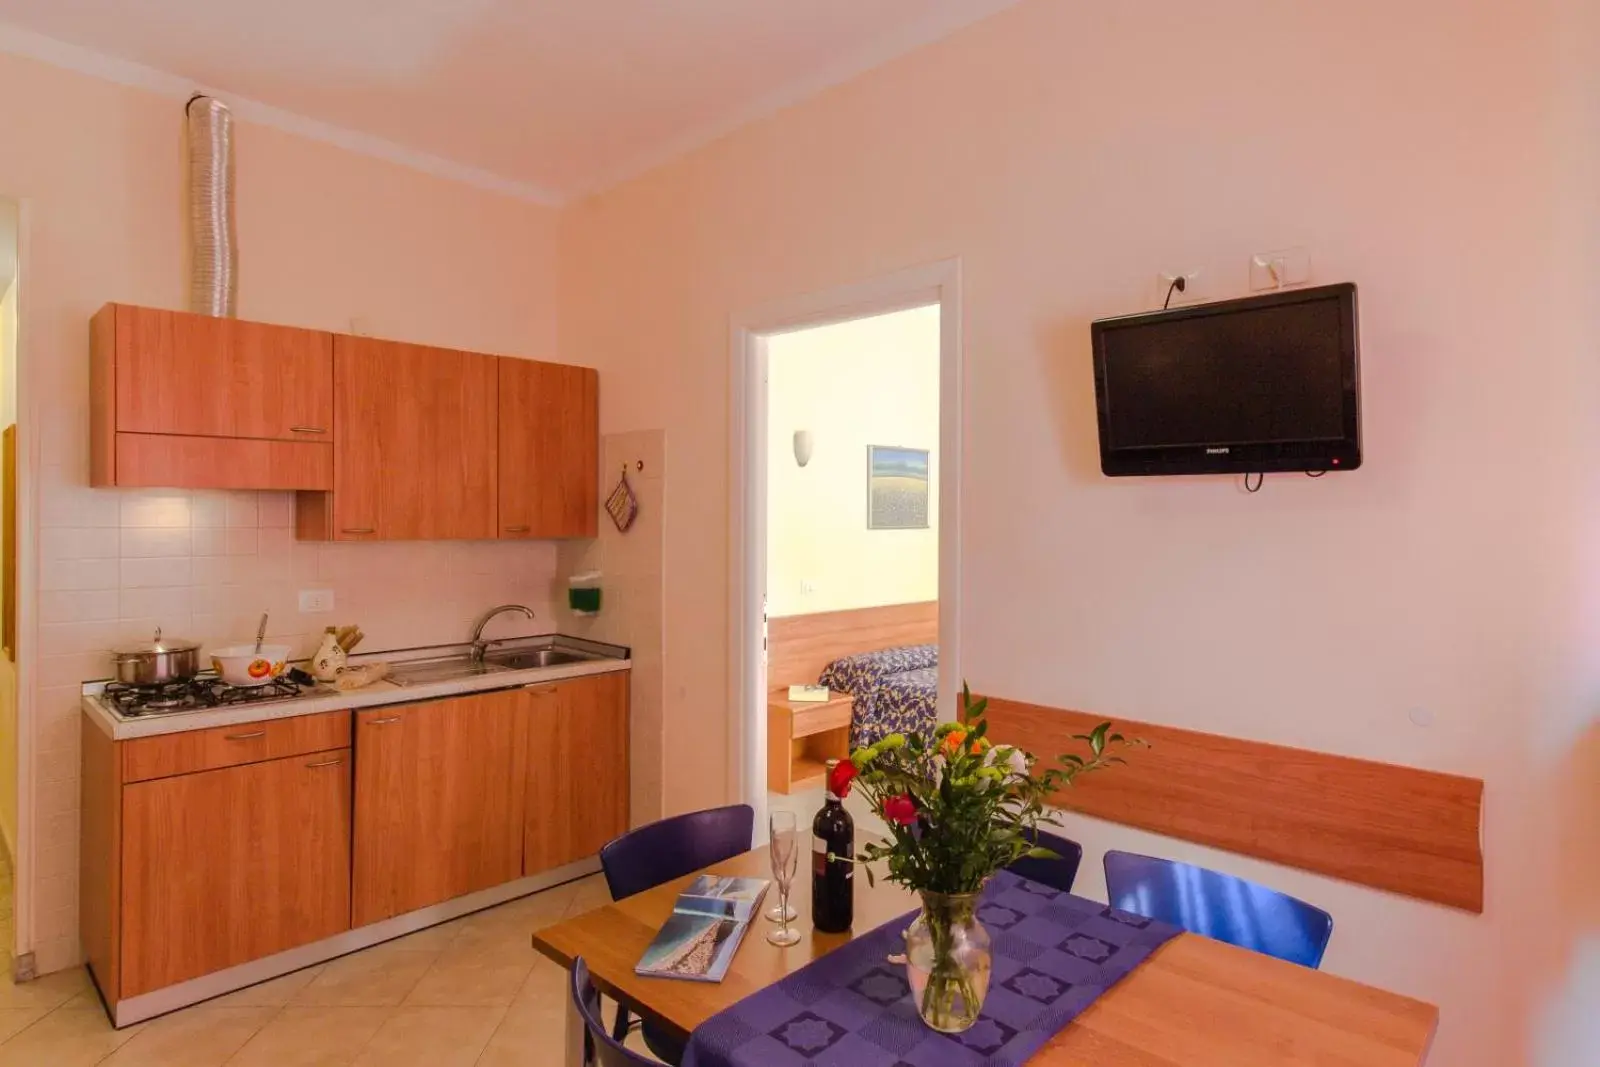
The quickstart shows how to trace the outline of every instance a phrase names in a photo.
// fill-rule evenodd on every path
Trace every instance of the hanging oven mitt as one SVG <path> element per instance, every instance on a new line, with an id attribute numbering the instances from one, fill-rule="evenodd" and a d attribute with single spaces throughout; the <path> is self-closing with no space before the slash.
<path id="1" fill-rule="evenodd" d="M 619 532 L 626 532 L 631 526 L 636 516 L 638 508 L 637 498 L 629 483 L 625 465 L 622 469 L 620 481 L 607 499 L 605 505 Z"/>

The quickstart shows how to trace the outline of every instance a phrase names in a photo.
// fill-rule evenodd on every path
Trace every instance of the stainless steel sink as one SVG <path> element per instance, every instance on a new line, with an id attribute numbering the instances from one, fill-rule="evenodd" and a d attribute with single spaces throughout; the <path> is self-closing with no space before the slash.
<path id="1" fill-rule="evenodd" d="M 519 670 L 548 667 L 588 661 L 597 657 L 559 648 L 540 648 L 528 650 L 517 650 L 491 654 L 486 657 L 486 663 L 496 664 L 512 670 Z"/>
<path id="2" fill-rule="evenodd" d="M 498 662 L 474 661 L 470 657 L 462 656 L 397 664 L 391 668 L 389 679 L 401 686 L 420 685 L 503 672 L 512 669 Z"/>

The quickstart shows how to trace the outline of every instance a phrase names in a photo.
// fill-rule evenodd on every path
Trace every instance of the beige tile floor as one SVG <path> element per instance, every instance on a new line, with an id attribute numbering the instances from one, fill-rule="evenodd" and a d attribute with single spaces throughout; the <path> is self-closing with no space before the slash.
<path id="1" fill-rule="evenodd" d="M 397 1067 L 524 1067 L 560 1063 L 566 989 L 564 971 L 536 954 L 528 937 L 536 929 L 610 901 L 603 880 L 596 876 L 534 895 L 120 1031 L 113 1030 L 82 967 L 18 985 L 10 980 L 9 957 L 0 980 L 0 1067 Z M 10 945 L 10 874 L 4 872 L 4 944 Z"/>

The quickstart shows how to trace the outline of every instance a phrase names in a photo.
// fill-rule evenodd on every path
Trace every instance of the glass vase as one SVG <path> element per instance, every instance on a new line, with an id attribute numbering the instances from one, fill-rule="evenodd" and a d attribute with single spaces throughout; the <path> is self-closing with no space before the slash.
<path id="1" fill-rule="evenodd" d="M 908 981 L 920 1016 L 929 1027 L 942 1033 L 961 1033 L 976 1023 L 988 990 L 992 968 L 991 938 L 976 916 L 981 893 L 949 894 L 921 892 L 922 912 L 906 932 L 906 960 Z"/>

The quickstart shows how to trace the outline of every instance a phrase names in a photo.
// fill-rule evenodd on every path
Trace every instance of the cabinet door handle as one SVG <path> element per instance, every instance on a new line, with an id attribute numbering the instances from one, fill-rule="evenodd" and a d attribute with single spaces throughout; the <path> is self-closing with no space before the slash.
<path id="1" fill-rule="evenodd" d="M 402 717 L 398 716 L 391 716 L 382 718 L 367 720 L 364 725 L 375 726 L 393 724 L 402 721 Z"/>
<path id="2" fill-rule="evenodd" d="M 345 761 L 341 758 L 335 758 L 306 764 L 307 769 L 313 769 L 339 765 Z"/>
<path id="3" fill-rule="evenodd" d="M 504 532 L 511 533 L 526 533 L 530 532 L 531 527 L 527 525 L 513 525 L 504 527 Z"/>
<path id="4" fill-rule="evenodd" d="M 343 533 L 355 535 L 366 535 L 375 533 L 375 529 L 370 527 L 347 527 L 342 529 Z"/>
<path id="5" fill-rule="evenodd" d="M 325 428 L 304 426 L 290 427 L 290 431 L 296 433 L 323 434 L 328 432 Z"/>
<path id="6" fill-rule="evenodd" d="M 544 683 L 542 684 L 531 684 L 523 687 L 525 690 L 535 694 L 546 694 L 554 692 L 558 686 L 553 683 Z"/>
<path id="7" fill-rule="evenodd" d="M 248 733 L 225 735 L 225 740 L 232 741 L 242 741 L 258 739 L 266 736 L 266 730 L 261 730 Z"/>

